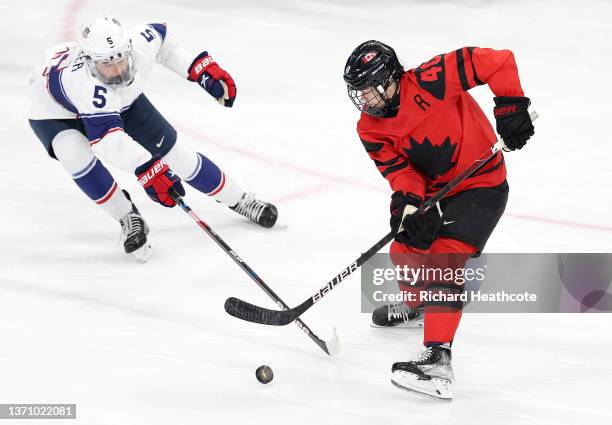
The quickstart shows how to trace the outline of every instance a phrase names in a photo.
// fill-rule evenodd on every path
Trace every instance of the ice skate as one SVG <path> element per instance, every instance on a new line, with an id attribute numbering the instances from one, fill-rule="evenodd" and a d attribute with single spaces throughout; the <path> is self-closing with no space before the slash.
<path id="1" fill-rule="evenodd" d="M 122 218 L 119 221 L 121 225 L 121 238 L 126 254 L 130 255 L 140 262 L 145 262 L 149 260 L 153 252 L 152 244 L 146 239 L 150 229 L 136 207 L 132 202 L 132 210 Z M 129 200 L 129 194 L 124 191 Z"/>
<path id="2" fill-rule="evenodd" d="M 239 214 L 243 215 L 252 221 L 266 228 L 270 228 L 275 225 L 278 215 L 276 207 L 270 203 L 256 199 L 254 194 L 246 192 L 236 206 L 230 208 Z"/>
<path id="3" fill-rule="evenodd" d="M 411 361 L 394 363 L 392 367 L 392 375 L 391 382 L 397 387 L 401 389 L 414 392 L 434 398 L 448 401 L 452 400 L 452 392 L 451 387 L 454 380 L 454 376 L 451 361 L 451 350 L 449 344 L 443 344 L 443 345 L 427 347 Z"/>
<path id="4" fill-rule="evenodd" d="M 401 303 L 379 306 L 372 314 L 372 319 L 371 326 L 378 328 L 423 328 L 423 308 L 411 308 L 403 303 Z"/>

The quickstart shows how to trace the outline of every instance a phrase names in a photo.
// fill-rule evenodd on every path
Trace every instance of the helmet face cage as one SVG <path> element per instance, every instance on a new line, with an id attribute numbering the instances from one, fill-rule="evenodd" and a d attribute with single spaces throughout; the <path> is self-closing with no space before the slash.
<path id="1" fill-rule="evenodd" d="M 389 95 L 387 91 L 389 87 L 394 80 L 391 76 L 380 84 L 373 86 L 368 85 L 361 89 L 357 89 L 347 85 L 347 89 L 349 97 L 358 110 L 373 116 L 382 117 L 387 116 L 392 110 L 392 105 L 393 97 L 397 94 L 398 88 L 396 88 L 395 92 Z"/>
<path id="2" fill-rule="evenodd" d="M 392 83 L 398 83 L 400 78 L 404 71 L 393 49 L 383 43 L 372 40 L 359 45 L 349 58 L 345 67 L 344 79 L 347 84 L 347 90 L 349 97 L 358 110 L 377 117 L 391 116 L 398 107 L 399 103 L 395 98 L 400 90 L 398 85 L 392 94 L 387 92 Z"/>
<path id="3" fill-rule="evenodd" d="M 124 51 L 102 58 L 94 57 L 86 54 L 85 58 L 90 71 L 95 78 L 108 85 L 118 87 L 127 86 L 133 82 L 136 71 L 133 58 L 131 40 L 128 46 Z"/>

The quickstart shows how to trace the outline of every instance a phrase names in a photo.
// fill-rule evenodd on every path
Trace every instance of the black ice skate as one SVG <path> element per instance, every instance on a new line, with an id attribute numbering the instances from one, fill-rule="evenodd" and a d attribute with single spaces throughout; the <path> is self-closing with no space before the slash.
<path id="1" fill-rule="evenodd" d="M 256 223 L 266 228 L 272 228 L 276 222 L 278 215 L 276 207 L 270 203 L 259 200 L 255 198 L 254 194 L 246 192 L 236 206 L 230 208 L 236 212 L 246 217 Z"/>
<path id="2" fill-rule="evenodd" d="M 403 303 L 395 304 L 385 305 L 378 308 L 372 313 L 372 319 L 371 326 L 379 328 L 383 327 L 404 328 L 419 328 L 423 327 L 423 308 L 411 308 Z"/>
<path id="3" fill-rule="evenodd" d="M 150 229 L 134 204 L 132 202 L 132 210 L 119 220 L 121 227 L 121 238 L 126 254 L 131 255 L 139 261 L 144 263 L 149 260 L 153 252 L 153 248 L 146 238 Z M 125 190 L 124 193 L 130 202 L 131 200 L 129 195 Z"/>
<path id="4" fill-rule="evenodd" d="M 454 380 L 454 376 L 451 363 L 451 351 L 449 343 L 437 346 L 431 346 L 426 348 L 411 361 L 394 363 L 392 367 L 392 375 L 391 382 L 397 387 L 401 389 L 444 400 L 452 401 L 452 395 L 451 386 Z"/>

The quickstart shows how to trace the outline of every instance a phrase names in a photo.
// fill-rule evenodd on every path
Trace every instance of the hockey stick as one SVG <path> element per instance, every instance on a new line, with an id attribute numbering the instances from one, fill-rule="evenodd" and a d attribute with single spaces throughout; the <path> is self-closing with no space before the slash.
<path id="1" fill-rule="evenodd" d="M 237 318 L 256 323 L 278 326 L 284 326 L 296 320 L 302 314 L 319 301 L 347 277 L 355 271 L 395 237 L 395 233 L 391 231 L 326 284 L 312 296 L 297 307 L 280 311 L 263 308 L 233 297 L 227 299 L 224 306 L 227 313 Z M 415 214 L 424 214 L 438 202 L 460 183 L 477 171 L 498 152 L 505 147 L 504 142 L 500 138 L 491 148 L 486 151 L 467 168 L 456 176 L 431 198 L 418 208 Z M 530 115 L 532 122 L 539 116 L 534 110 Z"/>
<path id="2" fill-rule="evenodd" d="M 281 309 L 289 309 L 289 306 L 255 273 L 238 255 L 235 251 L 231 249 L 219 235 L 209 226 L 189 207 L 178 193 L 172 189 L 170 195 L 181 208 L 210 236 L 249 276 Z M 328 341 L 324 341 L 311 331 L 309 327 L 304 322 L 299 319 L 294 319 L 298 327 L 326 353 L 331 356 L 336 354 L 339 350 L 339 341 L 335 327 L 333 330 L 333 337 Z"/>

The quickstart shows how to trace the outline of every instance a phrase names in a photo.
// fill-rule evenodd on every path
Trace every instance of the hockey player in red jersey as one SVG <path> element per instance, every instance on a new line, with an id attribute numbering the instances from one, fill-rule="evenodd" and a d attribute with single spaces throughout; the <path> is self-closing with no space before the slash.
<path id="1" fill-rule="evenodd" d="M 494 94 L 496 127 L 509 151 L 521 149 L 535 132 L 527 109 L 531 101 L 524 96 L 513 54 L 510 50 L 469 47 L 438 55 L 416 68 L 405 71 L 392 48 L 378 41 L 367 41 L 357 47 L 347 61 L 344 72 L 349 96 L 361 114 L 357 127 L 358 134 L 365 149 L 391 187 L 391 227 L 398 233 L 389 250 L 394 263 L 411 263 L 419 259 L 440 265 L 439 256 L 446 255 L 454 268 L 463 268 L 468 258 L 481 252 L 504 210 L 508 195 L 504 158 L 501 152 L 492 157 L 480 170 L 457 186 L 434 208 L 423 214 L 414 214 L 418 207 L 476 159 L 496 142 L 496 136 L 485 114 L 467 91 L 475 86 L 487 84 Z M 451 384 L 454 380 L 451 362 L 451 347 L 461 316 L 462 302 L 454 301 L 421 303 L 417 297 L 415 301 L 380 307 L 372 315 L 373 326 L 424 327 L 424 350 L 411 361 L 395 363 L 392 368 L 392 382 L 398 387 L 445 399 L 452 398 Z M 405 292 L 426 291 L 450 295 L 461 293 L 463 288 L 454 282 L 425 281 L 421 282 L 398 282 Z M 435 263 L 426 258 L 436 258 Z"/>

